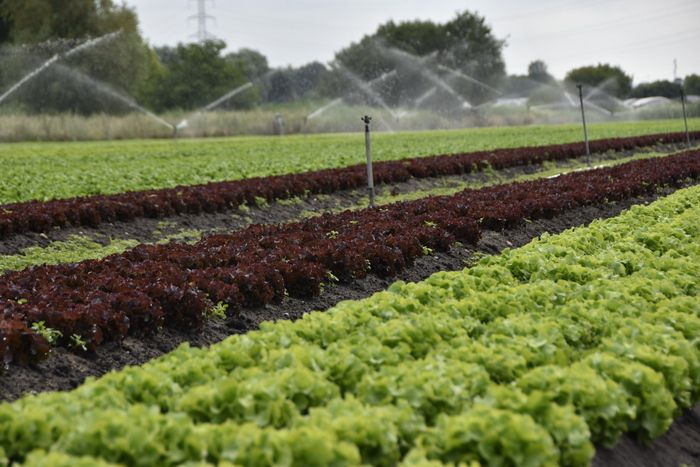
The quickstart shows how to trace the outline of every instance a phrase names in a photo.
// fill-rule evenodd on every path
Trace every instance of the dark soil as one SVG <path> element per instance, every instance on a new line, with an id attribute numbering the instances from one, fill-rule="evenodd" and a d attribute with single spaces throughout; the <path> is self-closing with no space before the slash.
<path id="1" fill-rule="evenodd" d="M 308 213 L 318 213 L 354 207 L 368 196 L 365 188 L 356 190 L 341 191 L 328 195 L 313 195 L 306 198 L 272 203 L 264 207 L 253 206 L 246 210 L 234 210 L 214 214 L 180 215 L 159 219 L 141 218 L 131 222 L 102 223 L 98 228 L 80 227 L 57 228 L 47 233 L 27 233 L 14 236 L 0 242 L 0 255 L 14 255 L 29 247 L 45 247 L 56 241 L 65 241 L 76 235 L 89 238 L 103 246 L 116 239 L 135 240 L 141 243 L 157 242 L 165 237 L 189 230 L 202 232 L 233 231 L 254 223 L 279 223 L 293 221 Z M 481 183 L 506 182 L 522 175 L 542 171 L 542 165 L 531 165 L 500 170 L 496 172 L 479 172 L 470 174 L 435 178 L 411 179 L 402 183 L 376 186 L 378 194 L 388 193 L 395 195 L 440 188 L 452 188 L 460 186 L 466 182 Z M 629 157 L 635 154 L 654 152 L 671 153 L 685 147 L 677 145 L 661 145 L 632 151 L 614 152 L 592 155 L 592 164 Z M 585 157 L 556 162 L 557 167 L 564 169 L 586 161 Z"/>
<path id="2" fill-rule="evenodd" d="M 696 405 L 693 409 L 684 411 L 683 415 L 675 421 L 666 434 L 647 445 L 639 442 L 629 435 L 624 436 L 620 442 L 612 449 L 598 448 L 592 467 L 661 467 L 700 466 L 700 405 Z"/>

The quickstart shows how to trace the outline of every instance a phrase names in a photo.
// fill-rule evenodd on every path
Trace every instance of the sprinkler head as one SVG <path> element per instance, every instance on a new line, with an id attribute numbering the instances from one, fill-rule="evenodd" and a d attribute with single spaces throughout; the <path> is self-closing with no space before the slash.
<path id="1" fill-rule="evenodd" d="M 369 116 L 365 116 L 361 118 L 361 122 L 362 121 L 367 125 L 369 125 L 372 119 L 373 118 Z"/>

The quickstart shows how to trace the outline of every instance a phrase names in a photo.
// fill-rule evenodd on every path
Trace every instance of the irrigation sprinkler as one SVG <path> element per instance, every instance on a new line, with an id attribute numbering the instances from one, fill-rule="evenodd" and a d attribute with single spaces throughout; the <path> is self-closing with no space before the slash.
<path id="1" fill-rule="evenodd" d="M 375 194 L 373 174 L 373 169 L 371 151 L 370 124 L 372 118 L 369 116 L 365 116 L 360 119 L 364 122 L 365 126 L 365 144 L 367 164 L 368 187 L 369 197 L 369 207 L 375 207 Z"/>
<path id="2" fill-rule="evenodd" d="M 273 126 L 273 131 L 275 135 L 280 136 L 284 136 L 285 130 L 285 123 L 283 115 L 279 113 L 278 113 L 274 115 Z"/>
<path id="3" fill-rule="evenodd" d="M 179 137 L 180 131 L 185 129 L 189 127 L 189 122 L 187 119 L 183 119 L 181 122 L 176 125 L 172 125 L 174 126 L 174 132 L 173 137 L 175 138 Z"/>
<path id="4" fill-rule="evenodd" d="M 586 120 L 585 116 L 584 103 L 583 97 L 582 84 L 577 84 L 577 86 L 579 93 L 581 111 L 584 135 L 586 153 L 588 166 L 591 167 L 591 158 L 589 142 L 588 138 Z"/>
<path id="5" fill-rule="evenodd" d="M 682 84 L 679 84 L 682 107 L 683 116 L 684 120 L 686 137 L 687 145 L 688 149 L 691 149 L 691 144 L 688 127 L 685 100 L 685 92 Z"/>
<path id="6" fill-rule="evenodd" d="M 76 47 L 63 54 L 56 54 L 45 62 L 39 67 L 26 75 L 0 96 L 0 104 L 20 88 L 57 62 L 62 59 L 68 58 L 79 53 L 84 50 L 91 48 L 103 42 L 108 41 L 120 35 L 122 31 L 121 29 L 115 32 L 107 34 L 97 38 L 88 40 Z"/>

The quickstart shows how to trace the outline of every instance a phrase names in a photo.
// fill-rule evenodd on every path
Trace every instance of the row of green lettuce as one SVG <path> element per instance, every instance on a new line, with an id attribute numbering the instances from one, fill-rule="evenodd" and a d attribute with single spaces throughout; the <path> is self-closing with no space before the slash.
<path id="1" fill-rule="evenodd" d="M 45 200 L 86 195 L 105 194 L 206 183 L 214 181 L 232 180 L 342 167 L 363 163 L 365 157 L 363 127 L 358 117 L 356 134 L 295 135 L 280 137 L 248 137 L 197 139 L 0 144 L 0 165 L 3 171 L 0 180 L 0 204 L 32 200 Z M 555 144 L 580 141 L 582 132 L 577 124 L 487 128 L 470 128 L 461 130 L 387 133 L 374 134 L 373 156 L 376 161 L 392 160 L 446 153 L 468 152 L 499 148 Z M 591 139 L 597 139 L 683 131 L 682 121 L 676 120 L 659 120 L 594 124 L 589 127 Z M 691 132 L 700 129 L 700 119 L 690 119 L 689 124 Z"/>
<path id="2" fill-rule="evenodd" d="M 398 283 L 366 300 L 343 302 L 326 313 L 312 313 L 297 321 L 264 324 L 259 331 L 232 337 L 207 349 L 181 348 L 144 366 L 125 369 L 88 382 L 70 393 L 45 393 L 0 406 L 0 458 L 26 465 L 235 465 L 258 466 L 428 465 L 569 466 L 589 465 L 597 445 L 611 446 L 627 431 L 645 440 L 663 435 L 677 415 L 700 399 L 700 186 L 678 192 L 649 206 L 637 206 L 620 216 L 555 236 L 545 236 L 522 248 L 481 260 L 476 266 L 460 272 L 439 273 L 419 284 Z"/>

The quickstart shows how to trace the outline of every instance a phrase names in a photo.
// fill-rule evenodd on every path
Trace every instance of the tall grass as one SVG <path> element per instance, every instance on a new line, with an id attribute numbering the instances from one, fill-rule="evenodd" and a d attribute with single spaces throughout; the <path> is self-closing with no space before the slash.
<path id="1" fill-rule="evenodd" d="M 304 105 L 287 105 L 242 111 L 220 111 L 195 114 L 176 112 L 160 115 L 163 119 L 176 125 L 186 119 L 189 124 L 178 131 L 178 137 L 215 137 L 245 135 L 272 135 L 280 132 L 274 123 L 277 115 L 281 115 L 284 121 L 284 134 L 344 132 L 356 131 L 361 128 L 360 117 L 368 113 L 374 117 L 373 125 L 376 130 L 385 131 L 448 129 L 493 126 L 506 126 L 557 123 L 574 123 L 579 121 L 580 115 L 576 109 L 555 111 L 551 110 L 498 107 L 473 109 L 460 115 L 454 115 L 425 111 L 404 111 L 392 116 L 387 111 L 369 107 L 340 105 L 310 120 L 306 117 L 322 103 L 308 103 Z M 6 110 L 0 114 L 0 142 L 36 141 L 82 141 L 169 138 L 173 136 L 173 130 L 143 114 L 135 113 L 118 116 L 103 114 L 84 116 L 72 114 L 46 114 L 34 115 Z M 681 118 L 680 104 L 669 105 L 610 115 L 589 111 L 586 117 L 592 122 L 667 119 Z M 700 104 L 688 104 L 688 117 L 700 117 Z M 679 122 L 679 131 L 683 128 Z"/>

